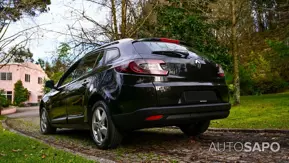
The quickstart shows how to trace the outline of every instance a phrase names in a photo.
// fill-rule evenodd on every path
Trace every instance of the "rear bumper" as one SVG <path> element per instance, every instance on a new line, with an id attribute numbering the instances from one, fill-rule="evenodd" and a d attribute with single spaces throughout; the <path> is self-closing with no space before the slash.
<path id="1" fill-rule="evenodd" d="M 157 107 L 153 107 L 140 109 L 134 112 L 125 114 L 113 115 L 113 119 L 116 126 L 123 130 L 131 130 L 144 128 L 159 127 L 177 125 L 184 124 L 188 124 L 192 123 L 196 121 L 206 120 L 221 119 L 228 117 L 230 112 L 231 104 L 229 103 L 216 103 L 218 104 L 213 104 L 191 105 L 175 106 Z M 153 116 L 154 115 L 164 115 L 160 120 L 150 121 L 146 121 L 147 117 Z"/>

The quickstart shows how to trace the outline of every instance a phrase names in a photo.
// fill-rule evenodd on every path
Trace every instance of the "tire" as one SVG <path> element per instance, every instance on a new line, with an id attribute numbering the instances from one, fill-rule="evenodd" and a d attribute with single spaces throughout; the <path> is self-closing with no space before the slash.
<path id="1" fill-rule="evenodd" d="M 185 125 L 180 125 L 179 127 L 183 133 L 187 135 L 188 136 L 197 136 L 205 132 L 208 128 L 210 124 L 210 120 L 206 121 L 203 121 L 197 122 L 193 124 Z"/>
<path id="2" fill-rule="evenodd" d="M 46 135 L 47 134 L 54 134 L 56 132 L 56 128 L 51 126 L 47 111 L 45 110 L 47 109 L 43 108 L 42 109 L 40 117 L 40 131 L 41 133 Z"/>
<path id="3" fill-rule="evenodd" d="M 122 140 L 122 136 L 118 130 L 116 128 L 111 118 L 108 107 L 103 101 L 96 102 L 92 109 L 92 114 L 90 120 L 90 129 L 91 135 L 96 145 L 99 149 L 104 149 L 115 148 L 120 144 Z"/>

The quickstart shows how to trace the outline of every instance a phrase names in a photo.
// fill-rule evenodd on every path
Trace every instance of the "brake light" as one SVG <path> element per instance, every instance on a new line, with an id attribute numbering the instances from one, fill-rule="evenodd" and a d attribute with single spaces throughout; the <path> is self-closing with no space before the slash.
<path id="1" fill-rule="evenodd" d="M 187 44 L 179 40 L 172 39 L 166 38 L 142 38 L 144 39 L 140 39 L 136 41 L 149 41 L 164 42 L 169 43 L 182 44 L 187 45 Z"/>
<path id="2" fill-rule="evenodd" d="M 216 66 L 218 69 L 218 76 L 221 77 L 225 77 L 225 73 L 221 65 L 219 64 L 216 65 Z"/>
<path id="3" fill-rule="evenodd" d="M 171 43 L 180 44 L 180 41 L 179 40 L 175 40 L 166 38 L 160 38 L 160 41 L 163 42 Z"/>
<path id="4" fill-rule="evenodd" d="M 163 76 L 168 75 L 168 71 L 163 69 L 163 67 L 166 63 L 164 61 L 160 60 L 146 59 L 147 60 L 141 59 L 137 59 L 139 60 L 135 60 L 123 65 L 115 67 L 115 69 L 117 72 L 128 73 L 142 74 L 153 75 L 161 75 Z"/>

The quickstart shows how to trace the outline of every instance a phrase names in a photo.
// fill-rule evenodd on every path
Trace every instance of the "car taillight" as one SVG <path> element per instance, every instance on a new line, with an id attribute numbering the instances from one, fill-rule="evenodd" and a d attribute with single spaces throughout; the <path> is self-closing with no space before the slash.
<path id="1" fill-rule="evenodd" d="M 153 75 L 161 75 L 163 76 L 168 75 L 168 71 L 163 69 L 164 66 L 165 68 L 165 62 L 161 60 L 147 59 L 138 59 L 133 61 L 132 61 L 127 64 L 115 67 L 115 69 L 117 72 L 128 73 L 142 74 Z"/>
<path id="2" fill-rule="evenodd" d="M 225 77 L 225 73 L 224 70 L 223 70 L 221 65 L 219 64 L 216 65 L 216 66 L 218 69 L 218 76 L 221 77 Z"/>

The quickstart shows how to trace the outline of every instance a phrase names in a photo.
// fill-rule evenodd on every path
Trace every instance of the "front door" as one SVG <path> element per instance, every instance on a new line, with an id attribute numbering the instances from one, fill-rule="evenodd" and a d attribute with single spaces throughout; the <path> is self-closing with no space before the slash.
<path id="1" fill-rule="evenodd" d="M 74 75 L 75 81 L 72 82 L 67 88 L 67 109 L 68 123 L 71 124 L 79 124 L 84 123 L 84 118 L 85 108 L 84 103 L 86 91 L 87 91 L 91 83 L 95 71 L 93 71 L 97 57 L 99 57 L 98 53 L 91 53 L 87 55 L 80 61 L 79 65 L 76 69 Z"/>
<path id="2" fill-rule="evenodd" d="M 54 90 L 49 93 L 50 99 L 51 100 L 48 105 L 50 107 L 46 108 L 48 112 L 49 116 L 51 119 L 51 123 L 56 124 L 63 124 L 67 123 L 66 103 L 65 96 L 65 91 L 63 90 Z"/>
<path id="3" fill-rule="evenodd" d="M 75 69 L 79 63 L 80 62 L 76 62 L 73 66 L 71 66 L 68 70 L 62 77 L 59 81 L 57 85 L 55 90 L 52 91 L 48 94 L 50 97 L 49 107 L 47 109 L 50 119 L 51 117 L 51 122 L 55 124 L 66 124 L 67 122 L 67 99 L 69 94 L 68 89 L 72 83 L 73 81 L 73 76 Z"/>

